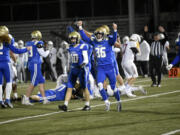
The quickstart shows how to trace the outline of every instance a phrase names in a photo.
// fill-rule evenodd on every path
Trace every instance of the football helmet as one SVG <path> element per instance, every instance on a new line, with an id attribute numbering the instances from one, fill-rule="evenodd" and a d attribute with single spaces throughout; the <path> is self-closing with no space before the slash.
<path id="1" fill-rule="evenodd" d="M 80 42 L 81 37 L 79 33 L 75 31 L 73 32 L 71 32 L 68 37 L 69 40 L 71 44 L 79 44 Z"/>
<path id="2" fill-rule="evenodd" d="M 31 38 L 34 39 L 41 40 L 42 39 L 42 35 L 40 31 L 38 30 L 36 30 L 31 33 Z"/>
<path id="3" fill-rule="evenodd" d="M 122 40 L 123 40 L 123 44 L 125 44 L 129 41 L 129 37 L 128 36 L 124 36 Z"/>
<path id="4" fill-rule="evenodd" d="M 99 42 L 103 40 L 106 33 L 106 30 L 104 28 L 100 27 L 96 29 L 94 33 L 96 40 Z"/>
<path id="5" fill-rule="evenodd" d="M 8 35 L 9 33 L 9 29 L 5 26 L 0 26 L 0 36 Z"/>
<path id="6" fill-rule="evenodd" d="M 110 33 L 110 28 L 106 25 L 104 25 L 100 26 L 106 30 L 106 34 L 109 35 Z"/>
<path id="7" fill-rule="evenodd" d="M 132 34 L 130 38 L 132 40 L 140 43 L 141 41 L 141 37 L 137 34 Z"/>
<path id="8" fill-rule="evenodd" d="M 24 46 L 24 42 L 21 40 L 19 40 L 18 43 L 19 48 L 23 48 Z"/>
<path id="9" fill-rule="evenodd" d="M 47 44 L 48 44 L 48 48 L 51 50 L 53 47 L 53 42 L 52 41 L 48 41 Z"/>

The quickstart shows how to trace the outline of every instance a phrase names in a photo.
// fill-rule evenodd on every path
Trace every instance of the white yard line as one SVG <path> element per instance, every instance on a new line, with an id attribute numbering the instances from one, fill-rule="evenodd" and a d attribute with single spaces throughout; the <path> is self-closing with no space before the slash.
<path id="1" fill-rule="evenodd" d="M 65 111 L 56 111 L 58 112 L 54 112 L 43 114 L 32 116 L 25 117 L 9 120 L 0 122 L 0 126 L 1 125 L 14 122 L 28 119 L 37 118 L 47 116 L 49 116 L 55 114 L 62 113 Z M 177 91 L 171 91 L 169 92 L 156 94 L 147 96 L 142 96 L 135 98 L 128 99 L 124 100 L 121 101 L 123 102 L 133 101 L 135 100 L 144 99 L 153 97 L 157 97 L 159 96 L 171 94 L 175 93 L 179 93 L 180 91 L 180 90 L 175 90 Z M 104 104 L 99 104 L 91 106 L 91 108 L 99 107 L 100 106 L 104 106 Z M 76 108 L 71 110 L 70 111 L 82 110 L 81 109 L 83 108 Z M 111 102 L 111 104 L 115 104 L 117 102 Z"/>
<path id="2" fill-rule="evenodd" d="M 180 129 L 172 131 L 171 131 L 167 133 L 161 134 L 162 135 L 172 135 L 176 133 L 180 132 Z"/>

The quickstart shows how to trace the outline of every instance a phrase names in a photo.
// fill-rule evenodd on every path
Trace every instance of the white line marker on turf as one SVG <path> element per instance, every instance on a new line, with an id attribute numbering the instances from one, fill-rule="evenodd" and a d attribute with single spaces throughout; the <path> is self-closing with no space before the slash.
<path id="1" fill-rule="evenodd" d="M 17 121 L 19 121 L 29 119 L 42 117 L 51 115 L 65 112 L 63 111 L 58 111 L 56 112 L 49 113 L 38 115 L 25 117 L 9 120 L 0 122 L 0 126 L 1 125 L 14 122 Z M 126 102 L 131 101 L 142 99 L 154 97 L 158 97 L 159 96 L 171 94 L 175 93 L 179 93 L 180 91 L 180 90 L 175 90 L 177 91 L 171 91 L 169 92 L 156 94 L 147 96 L 142 96 L 135 98 L 130 99 L 122 100 L 122 102 Z M 99 104 L 97 105 L 91 106 L 91 108 L 99 107 L 100 106 L 104 106 L 104 104 Z M 75 111 L 83 109 L 81 108 L 77 108 L 73 109 L 68 111 Z M 115 104 L 117 102 L 111 102 L 111 104 Z"/>
<path id="2" fill-rule="evenodd" d="M 180 132 L 180 129 L 176 130 L 166 133 L 160 135 L 172 135 L 178 132 Z"/>

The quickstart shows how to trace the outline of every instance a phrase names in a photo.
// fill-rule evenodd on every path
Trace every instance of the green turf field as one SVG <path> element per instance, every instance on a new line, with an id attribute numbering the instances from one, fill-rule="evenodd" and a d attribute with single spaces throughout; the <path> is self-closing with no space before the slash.
<path id="1" fill-rule="evenodd" d="M 180 130 L 180 79 L 175 79 L 163 78 L 162 84 L 162 88 L 153 87 L 149 87 L 151 83 L 150 78 L 142 78 L 137 80 L 136 85 L 142 85 L 146 87 L 148 94 L 144 96 L 140 92 L 134 93 L 138 95 L 136 98 L 128 98 L 125 96 L 121 96 L 123 108 L 122 112 L 117 112 L 115 102 L 111 106 L 111 111 L 105 113 L 102 99 L 95 99 L 91 101 L 92 110 L 88 112 L 81 111 L 80 108 L 83 107 L 83 101 L 77 100 L 72 100 L 69 105 L 69 109 L 73 110 L 70 112 L 65 112 L 59 111 L 57 106 L 64 103 L 62 102 L 53 102 L 48 105 L 44 105 L 40 103 L 37 103 L 33 106 L 25 106 L 20 104 L 20 102 L 14 103 L 14 109 L 0 109 L 0 134 L 3 135 L 160 135 L 171 131 Z M 24 94 L 28 85 L 29 84 L 19 84 L 18 90 L 22 94 Z M 45 87 L 46 89 L 55 87 L 55 83 L 47 81 Z M 115 101 L 113 97 L 109 99 L 113 102 Z M 176 135 L 180 133 L 180 132 L 177 132 Z"/>

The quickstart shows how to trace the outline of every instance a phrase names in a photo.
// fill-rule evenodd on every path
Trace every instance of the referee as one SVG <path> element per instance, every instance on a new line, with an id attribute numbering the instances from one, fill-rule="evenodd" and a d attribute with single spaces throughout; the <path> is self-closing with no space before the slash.
<path id="1" fill-rule="evenodd" d="M 150 72 L 152 81 L 152 85 L 151 86 L 153 87 L 158 86 L 156 87 L 161 87 L 161 76 L 163 61 L 162 57 L 163 55 L 164 47 L 167 37 L 166 35 L 162 34 L 156 32 L 153 37 L 154 39 L 155 40 L 151 43 L 150 52 Z M 156 80 L 156 76 L 157 74 L 157 78 Z"/>

